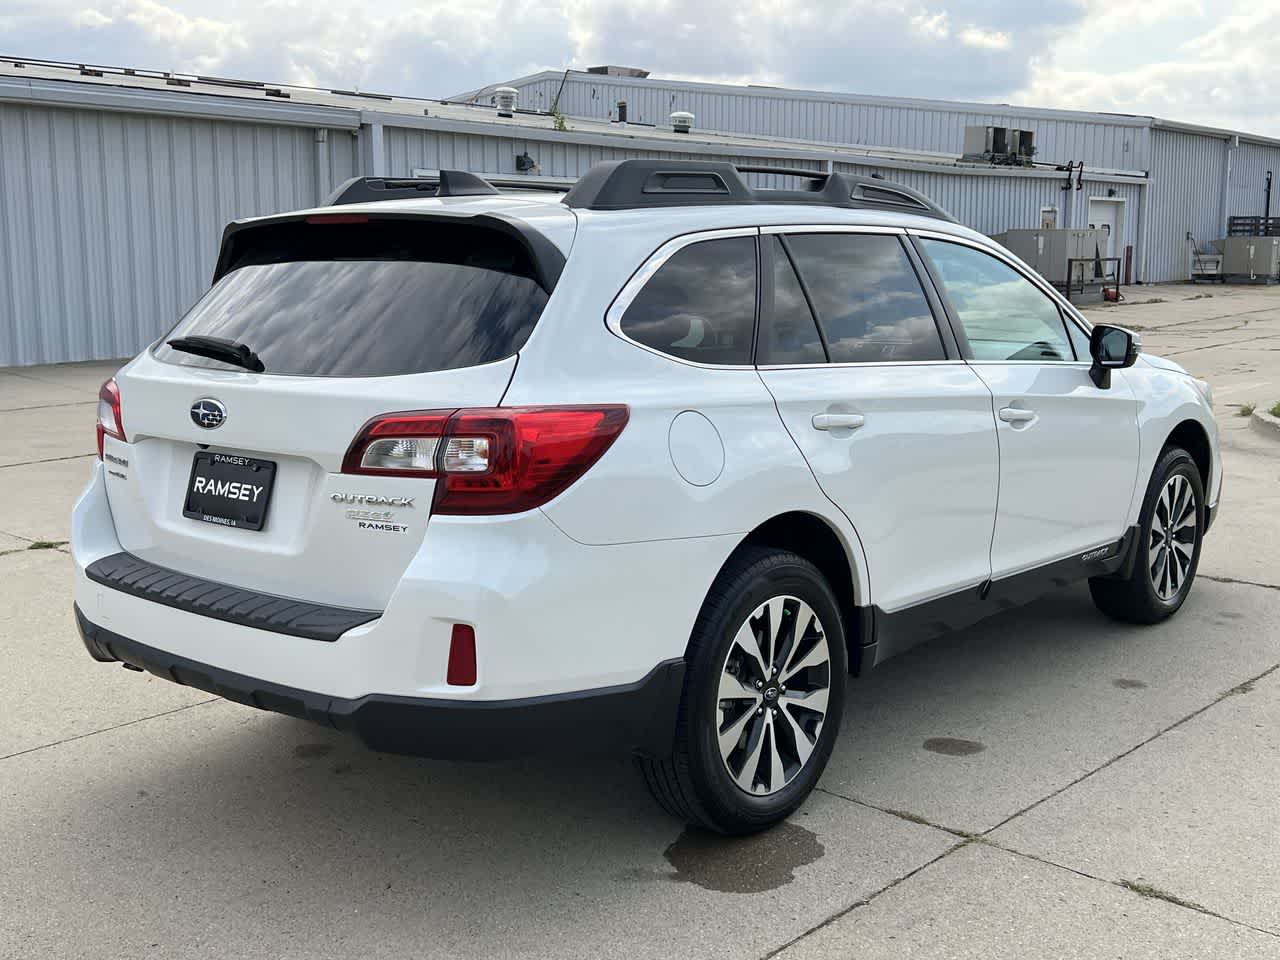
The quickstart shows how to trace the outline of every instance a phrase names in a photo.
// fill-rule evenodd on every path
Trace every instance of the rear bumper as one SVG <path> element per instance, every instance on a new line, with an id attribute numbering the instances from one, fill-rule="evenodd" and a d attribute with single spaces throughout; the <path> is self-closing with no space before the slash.
<path id="1" fill-rule="evenodd" d="M 583 753 L 632 750 L 661 757 L 670 753 L 684 673 L 683 659 L 663 661 L 636 683 L 552 695 L 508 700 L 483 701 L 375 695 L 346 699 L 276 684 L 222 669 L 136 642 L 90 622 L 77 605 L 75 613 L 82 640 L 90 655 L 102 662 L 120 662 L 182 685 L 194 687 L 239 703 L 308 720 L 353 733 L 376 751 L 451 759 L 485 760 L 527 755 L 546 751 Z"/>

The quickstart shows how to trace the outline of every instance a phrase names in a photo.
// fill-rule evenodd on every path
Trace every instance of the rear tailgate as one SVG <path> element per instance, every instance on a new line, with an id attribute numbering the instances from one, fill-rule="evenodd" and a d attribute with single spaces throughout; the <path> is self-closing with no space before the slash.
<path id="1" fill-rule="evenodd" d="M 118 536 L 124 549 L 144 559 L 192 575 L 281 596 L 366 609 L 382 609 L 424 536 L 435 482 L 431 479 L 340 475 L 342 457 L 365 421 L 386 411 L 494 405 L 500 400 L 516 364 L 514 358 L 481 367 L 386 379 L 322 380 L 176 369 L 144 355 L 118 377 L 128 445 L 107 439 L 107 487 Z M 195 454 L 201 449 L 276 463 L 274 480 L 262 530 L 230 528 L 183 515 Z M 214 431 L 196 426 L 189 414 L 194 403 L 210 396 L 226 406 L 226 421 Z"/>
<path id="2" fill-rule="evenodd" d="M 285 231 L 267 229 L 257 245 L 240 233 L 237 261 L 224 268 L 213 288 L 165 339 L 213 336 L 254 350 L 265 368 L 261 373 L 163 345 L 142 355 L 117 375 L 126 443 L 108 436 L 105 443 L 108 495 L 122 548 L 150 562 L 195 576 L 284 597 L 366 609 L 383 609 L 425 534 L 435 482 L 430 478 L 342 474 L 343 456 L 367 420 L 386 412 L 496 406 L 516 369 L 516 354 L 548 299 L 514 244 L 467 227 L 421 225 L 402 219 L 394 223 L 293 224 Z M 231 458 L 210 466 L 213 454 Z"/>

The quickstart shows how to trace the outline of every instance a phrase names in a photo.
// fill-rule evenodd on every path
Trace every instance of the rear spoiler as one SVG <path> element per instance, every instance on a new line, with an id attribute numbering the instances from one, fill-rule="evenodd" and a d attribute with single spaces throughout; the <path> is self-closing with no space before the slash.
<path id="1" fill-rule="evenodd" d="M 353 177 L 340 184 L 327 199 L 326 206 L 393 200 L 494 195 L 510 190 L 519 191 L 544 191 L 566 193 L 576 184 L 576 178 L 522 177 L 481 177 L 471 172 L 441 169 L 433 176 L 404 178 L 368 177 Z"/>
<path id="2" fill-rule="evenodd" d="M 460 223 L 492 230 L 516 239 L 527 253 L 534 268 L 534 279 L 549 296 L 553 291 L 565 267 L 565 257 L 558 247 L 542 233 L 520 219 L 497 213 L 468 214 L 439 211 L 424 214 L 395 212 L 382 213 L 374 211 L 368 214 L 368 220 L 411 220 L 429 223 Z M 291 214 L 229 223 L 224 230 L 221 245 L 212 280 L 213 284 L 231 271 L 254 241 L 254 234 L 265 228 L 282 224 L 303 222 L 313 217 L 334 217 L 342 215 L 313 213 Z"/>

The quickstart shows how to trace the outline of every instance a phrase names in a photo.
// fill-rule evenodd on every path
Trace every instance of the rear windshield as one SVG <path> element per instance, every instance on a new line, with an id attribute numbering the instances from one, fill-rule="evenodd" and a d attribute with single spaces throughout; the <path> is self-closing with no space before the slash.
<path id="1" fill-rule="evenodd" d="M 439 371 L 487 363 L 511 356 L 523 346 L 549 298 L 536 281 L 530 256 L 517 239 L 493 229 L 417 219 L 348 223 L 290 223 L 257 227 L 242 255 L 163 340 L 195 335 L 218 337 L 241 343 L 257 354 L 268 374 L 327 377 L 376 377 Z M 160 345 L 155 356 L 178 365 L 233 369 L 230 365 Z"/>

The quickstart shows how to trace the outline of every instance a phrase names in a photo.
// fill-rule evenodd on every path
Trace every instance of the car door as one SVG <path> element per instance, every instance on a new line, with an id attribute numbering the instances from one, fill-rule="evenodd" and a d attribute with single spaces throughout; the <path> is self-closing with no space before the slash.
<path id="1" fill-rule="evenodd" d="M 991 551 L 992 579 L 1008 576 L 1116 542 L 1124 534 L 1137 471 L 1139 442 L 1135 396 L 1123 376 L 1113 376 L 1109 390 L 1096 387 L 1089 376 L 1090 361 L 1084 336 L 1042 286 L 996 253 L 956 238 L 921 234 L 916 241 L 943 295 L 963 354 L 991 391 L 1000 451 L 999 502 Z"/>
<path id="2" fill-rule="evenodd" d="M 989 577 L 989 547 L 996 509 L 997 445 L 988 388 L 960 356 L 937 303 L 921 284 L 918 262 L 901 232 L 790 227 L 765 229 L 761 239 L 762 313 L 756 363 L 785 423 L 825 493 L 851 520 L 864 547 L 874 605 L 886 614 L 983 583 Z"/>

